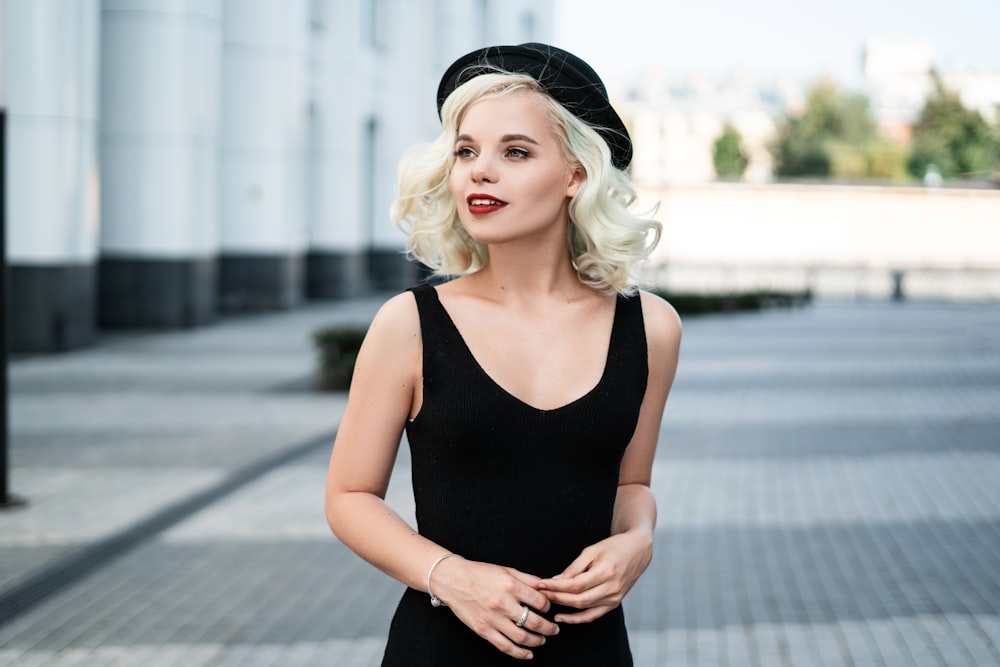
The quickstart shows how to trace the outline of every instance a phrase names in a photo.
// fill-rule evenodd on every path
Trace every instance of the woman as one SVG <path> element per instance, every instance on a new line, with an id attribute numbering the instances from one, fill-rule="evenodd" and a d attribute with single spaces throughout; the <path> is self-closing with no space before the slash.
<path id="1" fill-rule="evenodd" d="M 491 47 L 463 56 L 444 74 L 437 97 L 444 132 L 434 143 L 413 148 L 401 161 L 399 192 L 392 214 L 409 233 L 409 252 L 443 276 L 460 276 L 436 287 L 424 285 L 390 299 L 375 317 L 357 362 L 349 400 L 331 456 L 326 497 L 327 516 L 334 533 L 360 556 L 408 586 L 392 620 L 383 665 L 501 665 L 533 658 L 547 665 L 632 665 L 620 602 L 651 561 L 656 508 L 649 486 L 662 411 L 676 369 L 681 329 L 676 313 L 667 303 L 630 285 L 632 269 L 649 254 L 659 235 L 659 223 L 634 217 L 626 209 L 634 196 L 622 171 L 631 162 L 631 142 L 596 73 L 578 57 L 546 44 Z M 403 430 L 411 448 L 418 533 L 383 502 Z"/>

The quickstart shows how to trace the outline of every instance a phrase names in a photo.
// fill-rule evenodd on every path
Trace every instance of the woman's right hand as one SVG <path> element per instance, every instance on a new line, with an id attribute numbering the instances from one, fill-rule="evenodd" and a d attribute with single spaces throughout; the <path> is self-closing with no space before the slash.
<path id="1" fill-rule="evenodd" d="M 457 558 L 450 558 L 440 563 L 433 571 L 431 584 L 434 594 L 443 601 L 464 624 L 504 653 L 519 659 L 532 659 L 531 648 L 543 645 L 548 637 L 558 634 L 559 626 L 538 614 L 549 611 L 549 599 L 536 588 L 539 578 L 511 568 Z M 530 609 L 523 627 L 516 625 L 524 611 L 524 604 Z"/>

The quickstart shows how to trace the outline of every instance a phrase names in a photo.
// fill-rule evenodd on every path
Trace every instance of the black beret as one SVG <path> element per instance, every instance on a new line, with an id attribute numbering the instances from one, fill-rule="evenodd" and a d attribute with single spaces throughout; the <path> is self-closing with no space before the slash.
<path id="1" fill-rule="evenodd" d="M 516 46 L 493 46 L 473 51 L 458 59 L 447 69 L 440 82 L 437 94 L 437 105 L 439 117 L 445 100 L 456 88 L 477 76 L 498 70 L 529 75 L 538 81 L 546 92 L 575 115 L 596 130 L 609 146 L 614 166 L 624 171 L 632 160 L 632 142 L 622 120 L 611 106 L 605 86 L 595 71 L 582 59 L 562 49 L 541 43 L 527 43 Z"/>

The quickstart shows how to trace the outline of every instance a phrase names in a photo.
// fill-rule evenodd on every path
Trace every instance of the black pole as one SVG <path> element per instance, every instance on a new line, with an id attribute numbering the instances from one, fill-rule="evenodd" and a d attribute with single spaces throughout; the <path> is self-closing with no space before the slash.
<path id="1" fill-rule="evenodd" d="M 0 352 L 3 356 L 3 368 L 0 374 L 0 509 L 16 507 L 24 504 L 24 500 L 14 496 L 9 492 L 8 473 L 8 437 L 9 433 L 8 414 L 8 378 L 9 350 L 8 335 L 9 329 L 8 304 L 8 264 L 6 248 L 6 179 L 5 169 L 6 109 L 0 106 L 0 255 L 3 259 L 3 265 L 0 271 Z"/>
<path id="2" fill-rule="evenodd" d="M 6 249 L 6 190 L 5 157 L 6 109 L 0 106 L 0 254 L 3 258 L 3 268 L 0 272 L 0 352 L 3 356 L 3 371 L 0 375 L 0 506 L 7 505 L 9 496 L 8 483 L 8 459 L 7 455 L 8 437 L 8 416 L 7 412 L 8 392 L 8 358 L 7 277 L 8 267 Z"/>

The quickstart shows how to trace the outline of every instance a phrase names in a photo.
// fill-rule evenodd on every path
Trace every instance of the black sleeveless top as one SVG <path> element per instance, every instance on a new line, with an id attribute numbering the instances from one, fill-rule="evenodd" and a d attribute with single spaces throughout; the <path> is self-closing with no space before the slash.
<path id="1" fill-rule="evenodd" d="M 466 558 L 508 566 L 543 577 L 557 575 L 588 546 L 609 537 L 621 459 L 635 429 L 646 386 L 648 370 L 645 333 L 639 295 L 618 298 L 604 372 L 597 385 L 580 398 L 555 409 L 543 410 L 530 406 L 500 387 L 478 364 L 430 284 L 412 289 L 418 306 L 423 346 L 423 403 L 418 416 L 405 427 L 412 457 L 412 478 L 419 534 Z M 407 589 L 392 621 L 383 666 L 520 664 L 468 629 L 446 607 L 432 608 L 427 593 Z M 534 651 L 534 665 L 632 665 L 622 611 L 620 607 L 588 625 L 561 625 L 559 634 Z"/>

